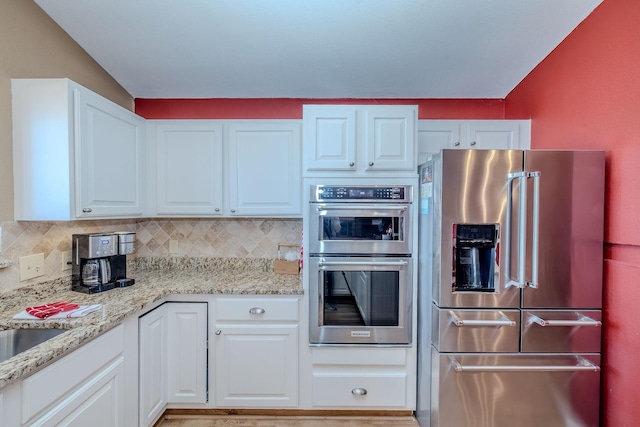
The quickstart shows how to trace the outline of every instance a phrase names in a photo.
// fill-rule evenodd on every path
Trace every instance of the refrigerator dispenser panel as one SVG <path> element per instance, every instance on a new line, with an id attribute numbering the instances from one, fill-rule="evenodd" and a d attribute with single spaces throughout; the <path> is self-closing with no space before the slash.
<path id="1" fill-rule="evenodd" d="M 496 257 L 498 236 L 498 224 L 453 224 L 453 238 L 454 242 L 453 253 L 453 291 L 471 291 L 494 292 L 496 288 L 497 261 Z"/>

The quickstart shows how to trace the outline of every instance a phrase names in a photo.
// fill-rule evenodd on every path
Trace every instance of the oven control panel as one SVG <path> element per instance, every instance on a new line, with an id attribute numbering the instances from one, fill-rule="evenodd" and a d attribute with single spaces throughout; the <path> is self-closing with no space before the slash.
<path id="1" fill-rule="evenodd" d="M 326 201 L 374 201 L 381 202 L 385 201 L 402 202 L 411 202 L 411 186 L 334 186 L 318 185 L 312 187 L 311 201 L 319 202 Z"/>

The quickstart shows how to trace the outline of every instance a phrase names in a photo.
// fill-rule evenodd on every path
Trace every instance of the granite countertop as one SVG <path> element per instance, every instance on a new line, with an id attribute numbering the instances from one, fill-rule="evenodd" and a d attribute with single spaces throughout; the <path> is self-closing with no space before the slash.
<path id="1" fill-rule="evenodd" d="M 216 258 L 139 258 L 128 265 L 127 276 L 135 279 L 136 283 L 132 286 L 89 295 L 72 291 L 70 276 L 6 292 L 0 294 L 0 329 L 25 328 L 60 328 L 69 330 L 0 364 L 0 389 L 31 374 L 45 365 L 74 350 L 86 342 L 119 324 L 126 318 L 147 306 L 172 294 L 283 295 L 301 295 L 303 291 L 300 275 L 276 274 L 273 270 L 273 260 L 266 259 Z M 102 308 L 81 318 L 38 320 L 14 320 L 13 316 L 28 307 L 57 301 L 67 301 L 81 305 L 102 304 Z"/>

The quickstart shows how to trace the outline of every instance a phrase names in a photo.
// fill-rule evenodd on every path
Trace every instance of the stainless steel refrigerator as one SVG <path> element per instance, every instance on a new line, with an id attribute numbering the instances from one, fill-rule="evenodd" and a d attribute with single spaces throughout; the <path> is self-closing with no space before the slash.
<path id="1" fill-rule="evenodd" d="M 599 426 L 604 216 L 604 151 L 443 150 L 426 164 L 420 166 L 420 229 L 418 327 L 418 400 L 416 413 L 422 427 L 480 427 Z"/>

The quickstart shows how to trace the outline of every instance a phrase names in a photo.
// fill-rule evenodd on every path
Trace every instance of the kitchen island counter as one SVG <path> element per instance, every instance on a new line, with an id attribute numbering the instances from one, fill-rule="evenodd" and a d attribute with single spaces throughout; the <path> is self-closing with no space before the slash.
<path id="1" fill-rule="evenodd" d="M 132 286 L 95 294 L 83 294 L 71 290 L 71 277 L 66 277 L 21 288 L 0 294 L 0 329 L 25 328 L 61 328 L 70 330 L 0 363 L 0 388 L 25 377 L 119 324 L 126 318 L 171 295 L 197 294 L 208 295 L 302 295 L 301 275 L 285 275 L 273 273 L 273 259 L 213 258 L 139 258 L 130 264 L 127 276 L 135 279 L 136 283 Z M 14 320 L 13 316 L 28 307 L 57 301 L 65 301 L 81 305 L 102 304 L 101 309 L 79 318 L 39 320 Z"/>

